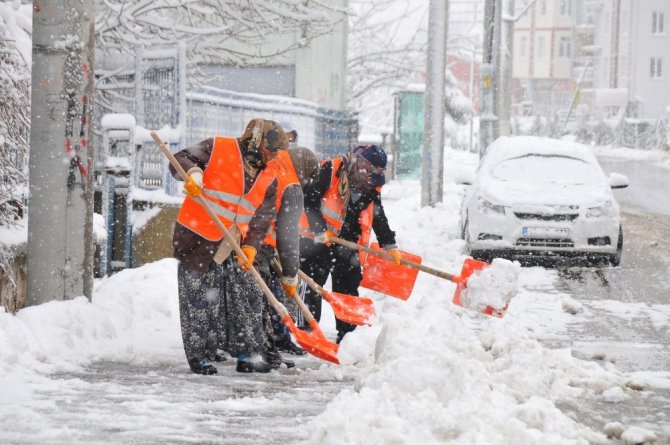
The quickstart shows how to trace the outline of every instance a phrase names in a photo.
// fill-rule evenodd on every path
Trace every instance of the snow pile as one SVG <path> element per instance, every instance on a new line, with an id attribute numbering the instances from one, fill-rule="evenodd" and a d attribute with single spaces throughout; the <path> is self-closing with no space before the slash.
<path id="1" fill-rule="evenodd" d="M 566 444 L 606 443 L 606 436 L 574 421 L 557 407 L 558 402 L 590 397 L 598 400 L 607 389 L 626 386 L 626 379 L 620 374 L 572 357 L 570 349 L 549 350 L 533 338 L 530 322 L 538 333 L 547 329 L 547 324 L 569 316 L 561 310 L 560 295 L 548 301 L 544 286 L 552 286 L 553 274 L 540 268 L 520 270 L 518 294 L 511 303 L 507 318 L 501 319 L 456 310 L 451 301 L 455 286 L 450 282 L 420 272 L 410 300 L 379 299 L 379 322 L 371 327 L 360 327 L 344 338 L 338 354 L 342 365 L 327 372 L 358 376 L 355 388 L 343 392 L 334 399 L 323 413 L 310 423 L 311 433 L 309 444 L 410 443 L 436 444 L 441 443 L 469 444 L 528 443 Z M 464 242 L 457 238 L 457 211 L 461 193 L 455 184 L 445 183 L 445 201 L 434 208 L 419 208 L 418 183 L 409 181 L 394 182 L 385 186 L 383 198 L 389 219 L 402 249 L 420 255 L 430 266 L 447 271 L 459 271 L 465 257 Z M 519 265 L 495 264 L 510 277 L 500 278 L 498 267 L 489 267 L 496 276 L 475 278 L 468 286 L 482 291 L 469 297 L 499 306 L 505 306 L 499 295 L 510 295 L 517 284 Z M 465 154 L 452 152 L 449 165 L 462 167 L 472 161 Z M 493 295 L 487 295 L 483 288 L 491 289 L 493 284 Z M 529 321 L 528 313 L 538 318 Z M 445 177 L 456 173 L 448 170 Z"/>
<path id="2" fill-rule="evenodd" d="M 466 288 L 461 293 L 461 301 L 463 306 L 473 310 L 480 311 L 484 309 L 488 306 L 498 311 L 502 311 L 509 303 L 512 298 L 518 292 L 518 276 L 521 267 L 519 263 L 495 257 L 490 266 L 483 269 L 472 274 L 468 279 Z"/>
<path id="3" fill-rule="evenodd" d="M 596 395 L 608 388 L 625 384 L 621 374 L 604 370 L 595 363 L 582 361 L 572 357 L 569 350 L 548 350 L 528 336 L 528 332 L 502 320 L 497 320 L 477 335 L 449 307 L 449 303 L 438 294 L 425 299 L 420 307 L 412 308 L 407 305 L 383 316 L 383 327 L 379 330 L 361 328 L 344 338 L 339 351 L 343 364 L 355 365 L 349 360 L 354 359 L 369 372 L 358 380 L 356 389 L 342 392 L 313 423 L 310 444 L 362 444 L 361 437 L 374 437 L 376 443 L 454 443 L 458 444 L 487 443 L 605 443 L 605 436 L 577 423 L 557 408 L 556 403 L 562 400 Z M 369 356 L 361 360 L 361 345 L 371 345 L 375 338 L 374 348 L 367 348 Z"/>
<path id="4" fill-rule="evenodd" d="M 0 311 L 0 381 L 12 378 L 30 377 L 33 372 L 45 373 L 74 369 L 93 360 L 103 359 L 142 362 L 154 360 L 163 361 L 169 356 L 173 359 L 182 359 L 183 353 L 181 342 L 177 303 L 176 260 L 167 259 L 136 269 L 125 270 L 98 283 L 92 304 L 83 297 L 68 301 L 54 301 L 37 306 L 23 309 L 14 316 Z"/>
<path id="5" fill-rule="evenodd" d="M 656 440 L 656 436 L 653 432 L 643 428 L 635 426 L 632 426 L 625 430 L 621 436 L 621 438 L 626 444 L 631 445 L 635 445 L 651 443 Z"/>

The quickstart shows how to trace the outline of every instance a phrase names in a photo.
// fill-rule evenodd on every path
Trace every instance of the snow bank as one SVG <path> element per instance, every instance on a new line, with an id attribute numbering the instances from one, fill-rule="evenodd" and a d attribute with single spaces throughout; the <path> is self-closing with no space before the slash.
<path id="1" fill-rule="evenodd" d="M 560 294 L 549 302 L 541 289 L 552 284 L 553 274 L 540 268 L 521 270 L 518 296 L 511 300 L 508 316 L 500 319 L 457 308 L 451 302 L 455 286 L 450 282 L 420 272 L 412 297 L 406 302 L 378 298 L 380 321 L 372 327 L 360 327 L 345 337 L 340 348 L 341 367 L 322 371 L 356 376 L 355 387 L 338 395 L 321 415 L 310 423 L 310 444 L 414 443 L 495 444 L 524 443 L 563 444 L 607 443 L 606 435 L 577 423 L 557 407 L 557 402 L 585 397 L 601 398 L 606 390 L 625 387 L 626 379 L 622 374 L 573 357 L 569 349 L 549 350 L 533 337 L 527 314 L 532 310 L 541 319 L 534 321 L 536 332 L 546 331 L 558 317 L 572 317 L 562 311 Z M 401 249 L 423 256 L 424 264 L 457 274 L 465 257 L 464 241 L 457 239 L 457 220 L 462 188 L 446 180 L 444 202 L 433 208 L 419 208 L 419 184 L 411 181 L 395 181 L 384 187 L 383 198 L 391 226 L 396 231 Z M 445 175 L 448 179 L 465 167 L 474 166 L 476 155 L 451 151 Z M 472 299 L 503 306 L 503 300 L 495 302 L 495 295 L 477 294 Z M 498 278 L 483 276 L 481 289 L 491 289 Z M 520 271 L 514 264 L 502 268 L 512 275 Z M 512 278 L 500 279 L 505 286 L 517 282 Z M 498 289 L 496 295 L 513 293 L 511 287 L 503 292 Z M 476 279 L 469 284 L 476 290 L 479 285 Z"/>
<path id="2" fill-rule="evenodd" d="M 67 301 L 55 301 L 20 310 L 15 316 L 0 311 L 0 380 L 4 382 L 36 378 L 34 372 L 43 373 L 76 369 L 82 365 L 98 359 L 119 360 L 137 362 L 173 360 L 183 360 L 177 304 L 176 260 L 166 259 L 140 268 L 122 271 L 97 283 L 92 304 L 82 297 Z M 1 393 L 10 398 L 5 391 L 4 384 Z M 0 395 L 0 406 L 4 396 Z"/>

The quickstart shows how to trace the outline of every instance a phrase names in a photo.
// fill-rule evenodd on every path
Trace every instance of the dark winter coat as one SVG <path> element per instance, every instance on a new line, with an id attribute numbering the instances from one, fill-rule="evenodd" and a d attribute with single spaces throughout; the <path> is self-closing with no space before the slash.
<path id="1" fill-rule="evenodd" d="M 396 245 L 395 232 L 391 230 L 382 204 L 380 192 L 374 189 L 363 193 L 352 190 L 350 199 L 348 203 L 342 228 L 339 237 L 348 241 L 357 242 L 361 234 L 361 227 L 359 221 L 360 213 L 373 203 L 373 229 L 380 245 L 387 248 Z M 327 227 L 321 211 L 322 198 L 330 187 L 333 165 L 333 161 L 327 161 L 320 168 L 316 179 L 305 193 L 305 210 L 312 232 L 317 234 L 325 232 Z M 338 177 L 342 174 L 344 162 L 336 172 Z"/>

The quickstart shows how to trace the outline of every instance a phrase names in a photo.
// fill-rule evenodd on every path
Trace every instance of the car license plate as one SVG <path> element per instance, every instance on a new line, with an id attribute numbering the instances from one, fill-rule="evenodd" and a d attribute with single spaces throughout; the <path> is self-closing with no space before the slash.
<path id="1" fill-rule="evenodd" d="M 545 228 L 523 227 L 522 232 L 522 236 L 528 238 L 564 238 L 569 237 L 569 229 L 565 228 Z"/>

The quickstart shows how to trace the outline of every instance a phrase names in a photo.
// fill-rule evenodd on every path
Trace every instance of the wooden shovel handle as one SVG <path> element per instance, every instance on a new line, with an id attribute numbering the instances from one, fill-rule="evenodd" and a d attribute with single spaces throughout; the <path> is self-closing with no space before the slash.
<path id="1" fill-rule="evenodd" d="M 335 237 L 328 237 L 328 240 L 335 243 L 352 249 L 366 252 L 380 257 L 393 262 L 393 257 L 385 252 L 378 250 L 339 238 Z M 451 274 L 414 262 L 401 258 L 401 264 L 415 268 L 422 271 L 447 280 L 454 281 L 455 276 Z"/>
<path id="2" fill-rule="evenodd" d="M 235 252 L 242 258 L 246 259 L 245 254 L 235 240 L 208 203 L 202 196 L 194 197 L 195 201 L 202 206 L 234 248 Z M 289 316 L 288 312 L 281 302 L 278 301 L 266 284 L 255 267 L 252 266 L 249 271 L 258 283 L 269 302 L 282 319 Z M 182 167 L 169 149 L 162 141 L 156 132 L 151 131 L 151 135 L 153 139 L 184 181 L 188 180 L 188 175 Z"/>

